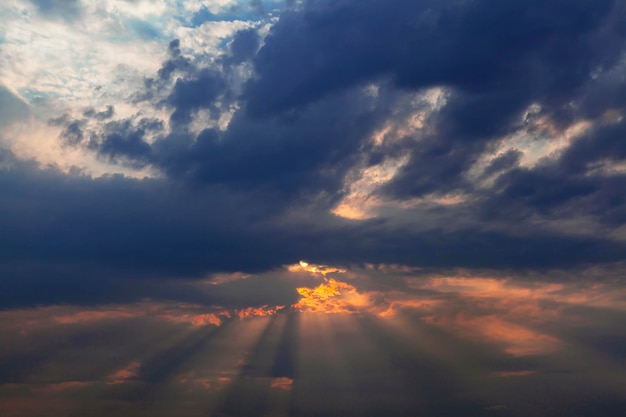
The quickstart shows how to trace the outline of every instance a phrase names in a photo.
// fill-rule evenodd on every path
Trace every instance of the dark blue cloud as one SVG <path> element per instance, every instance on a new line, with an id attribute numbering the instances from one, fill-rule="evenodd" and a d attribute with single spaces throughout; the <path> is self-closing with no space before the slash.
<path id="1" fill-rule="evenodd" d="M 201 109 L 209 109 L 217 113 L 218 109 L 215 105 L 215 101 L 224 91 L 226 87 L 221 74 L 205 68 L 199 72 L 196 77 L 189 79 L 185 79 L 181 78 L 177 79 L 172 92 L 167 99 L 166 103 L 176 109 L 171 115 L 171 122 L 177 124 L 191 122 L 191 116 L 194 111 Z"/>
<path id="2" fill-rule="evenodd" d="M 342 265 L 370 263 L 397 263 L 430 268 L 452 268 L 457 267 L 511 270 L 541 270 L 617 262 L 623 260 L 626 249 L 624 244 L 600 237 L 579 237 L 527 227 L 524 235 L 515 236 L 505 232 L 484 231 L 480 224 L 466 224 L 462 230 L 444 231 L 444 223 L 419 230 L 385 221 L 354 223 L 336 218 L 323 212 L 313 212 L 304 220 L 289 220 L 289 212 L 298 209 L 275 194 L 258 189 L 241 192 L 225 186 L 186 187 L 179 182 L 160 179 L 137 180 L 117 176 L 95 179 L 61 173 L 52 169 L 41 170 L 34 165 L 19 161 L 3 150 L 0 175 L 0 226 L 4 232 L 0 237 L 0 306 L 10 306 L 68 302 L 88 304 L 97 302 L 126 301 L 145 297 L 164 298 L 196 298 L 188 292 L 174 291 L 166 284 L 200 278 L 212 272 L 229 271 L 259 272 L 295 262 L 304 257 L 314 261 Z"/>
<path id="3" fill-rule="evenodd" d="M 40 169 L 5 153 L 0 180 L 4 193 L 0 197 L 1 245 L 5 279 L 2 294 L 20 294 L 2 303 L 49 302 L 136 297 L 147 290 L 140 280 L 194 279 L 216 271 L 263 271 L 306 257 L 325 264 L 396 263 L 439 269 L 463 267 L 507 271 L 566 269 L 625 261 L 626 249 L 622 240 L 605 232 L 626 225 L 626 203 L 618 190 L 626 187 L 624 174 L 601 169 L 624 162 L 623 121 L 607 121 L 607 114 L 623 111 L 624 80 L 618 75 L 624 47 L 624 3 L 615 1 L 447 1 L 389 2 L 340 0 L 309 2 L 285 10 L 262 44 L 254 29 L 238 32 L 224 55 L 204 64 L 183 56 L 179 40 L 170 42 L 168 60 L 137 98 L 171 112 L 169 132 L 164 121 L 145 118 L 116 119 L 113 107 L 85 110 L 80 118 L 62 117 L 50 121 L 64 128 L 61 139 L 66 145 L 85 147 L 112 163 L 157 169 L 162 178 L 139 180 L 115 176 L 96 179 Z M 468 199 L 456 205 L 410 209 L 382 218 L 354 223 L 329 214 L 345 194 L 345 179 L 351 169 L 405 154 L 410 161 L 382 192 L 401 201 L 430 194 L 463 193 Z M 559 129 L 578 119 L 592 118 L 593 127 L 560 153 L 531 167 L 521 165 L 521 150 L 511 150 L 491 161 L 480 178 L 493 180 L 493 187 L 480 188 L 465 174 L 483 156 L 496 150 L 502 136 L 530 126 L 540 117 Z M 374 148 L 369 141 L 373 133 L 416 110 L 405 95 L 434 85 L 446 90 L 446 103 L 426 116 L 421 136 Z M 239 92 L 237 75 L 246 60 L 253 63 L 256 74 Z M 215 127 L 224 110 L 239 105 L 226 129 Z M 200 114 L 208 116 L 207 128 L 194 134 L 190 123 Z M 537 104 L 539 113 L 521 117 L 530 104 Z M 582 232 L 575 226 L 586 220 L 593 224 Z M 364 88 L 370 83 L 378 84 L 377 95 Z M 47 291 L 30 294 L 39 285 Z"/>
<path id="4" fill-rule="evenodd" d="M 152 131 L 160 132 L 163 128 L 161 120 L 142 119 L 137 123 L 133 123 L 129 120 L 118 121 L 110 122 L 104 126 L 104 130 L 100 138 L 92 137 L 90 141 L 89 146 L 97 149 L 100 154 L 108 156 L 114 162 L 121 158 L 144 165 L 150 161 L 151 157 L 151 146 L 146 142 L 145 137 L 146 133 Z"/>
<path id="5" fill-rule="evenodd" d="M 620 140 L 626 127 L 623 122 L 596 127 L 572 143 L 555 161 L 546 161 L 533 168 L 515 167 L 498 178 L 495 188 L 497 192 L 490 195 L 485 199 L 488 216 L 514 216 L 518 219 L 527 218 L 539 213 L 555 219 L 576 216 L 591 216 L 598 222 L 611 227 L 618 227 L 626 221 L 626 201 L 617 190 L 626 186 L 626 175 L 611 164 L 623 164 L 626 159 L 626 152 Z"/>
<path id="6" fill-rule="evenodd" d="M 397 2 L 391 8 L 386 1 L 369 1 L 307 2 L 300 9 L 284 12 L 279 22 L 274 26 L 254 61 L 258 77 L 249 83 L 244 94 L 248 111 L 255 115 L 275 114 L 308 105 L 329 95 L 355 86 L 390 78 L 398 88 L 417 90 L 434 86 L 448 88 L 448 104 L 430 120 L 435 133 L 418 147 L 406 150 L 411 156 L 411 161 L 386 190 L 395 197 L 418 196 L 436 191 L 465 190 L 469 186 L 461 176 L 487 148 L 489 142 L 511 132 L 522 111 L 532 103 L 540 103 L 556 120 L 566 114 L 569 105 L 591 81 L 591 73 L 611 69 L 618 62 L 624 48 L 622 3 L 609 0 L 591 3 L 585 1 L 567 2 L 563 1 L 497 2 L 488 0 L 471 2 Z"/>
<path id="7" fill-rule="evenodd" d="M 592 69 L 601 64 L 611 64 L 619 55 L 622 42 L 614 31 L 611 12 L 618 3 L 608 0 L 591 3 L 584 1 L 550 1 L 500 2 L 488 0 L 470 2 L 450 1 L 398 1 L 390 8 L 387 2 L 373 0 L 358 2 L 345 0 L 336 2 L 307 2 L 297 11 L 283 13 L 280 20 L 273 28 L 255 62 L 259 78 L 250 84 L 248 92 L 250 110 L 263 113 L 276 111 L 305 103 L 337 90 L 383 76 L 392 76 L 400 86 L 411 88 L 434 86 L 448 86 L 475 92 L 499 90 L 521 82 L 534 89 L 539 88 L 553 92 L 569 91 L 585 80 Z"/>
<path id="8" fill-rule="evenodd" d="M 197 183 L 212 184 L 223 184 L 248 189 L 274 189 L 286 195 L 298 196 L 304 193 L 313 196 L 323 190 L 336 192 L 341 186 L 344 174 L 354 163 L 356 152 L 363 140 L 384 117 L 386 111 L 370 106 L 368 99 L 363 93 L 349 94 L 313 107 L 308 111 L 270 120 L 261 121 L 249 118 L 244 112 L 236 113 L 226 133 L 208 128 L 186 146 L 179 136 L 173 134 L 154 144 L 158 154 L 156 163 L 174 176 L 183 176 Z"/>
<path id="9" fill-rule="evenodd" d="M 256 30 L 252 29 L 237 31 L 230 45 L 230 49 L 232 56 L 227 59 L 227 62 L 237 64 L 254 56 L 260 45 L 260 40 L 259 35 Z"/>

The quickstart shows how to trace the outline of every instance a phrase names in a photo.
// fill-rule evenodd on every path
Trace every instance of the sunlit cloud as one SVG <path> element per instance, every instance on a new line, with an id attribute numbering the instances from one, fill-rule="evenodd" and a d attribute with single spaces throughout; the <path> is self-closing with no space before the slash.
<path id="1" fill-rule="evenodd" d="M 211 313 L 209 314 L 202 314 L 190 317 L 191 319 L 191 323 L 195 326 L 203 326 L 208 324 L 216 326 L 220 326 L 222 323 L 223 317 L 229 317 L 228 313 L 219 314 Z"/>
<path id="2" fill-rule="evenodd" d="M 412 310 L 418 310 L 427 311 L 431 310 L 436 306 L 442 303 L 442 300 L 425 298 L 421 299 L 415 298 L 402 299 L 402 297 L 398 297 L 398 299 L 387 299 L 384 304 L 381 305 L 386 307 L 383 311 L 379 311 L 377 315 L 384 318 L 393 317 L 405 309 Z"/>
<path id="3" fill-rule="evenodd" d="M 408 201 L 396 200 L 381 196 L 377 192 L 386 184 L 393 180 L 397 173 L 409 163 L 411 155 L 406 154 L 399 156 L 387 157 L 377 164 L 366 163 L 356 166 L 349 172 L 344 181 L 344 197 L 330 212 L 336 216 L 352 220 L 365 220 L 378 217 L 400 209 L 405 210 L 425 202 L 444 205 L 457 204 L 458 197 L 440 196 L 429 196 Z M 401 142 L 418 142 L 424 137 L 433 132 L 428 120 L 434 113 L 445 105 L 448 95 L 444 88 L 435 87 L 416 94 L 409 94 L 399 100 L 388 121 L 380 128 L 374 131 L 369 139 L 375 150 L 388 146 L 392 147 Z M 378 86 L 371 85 L 367 87 L 373 96 L 377 96 Z"/>
<path id="4" fill-rule="evenodd" d="M 445 318 L 432 319 L 432 323 L 450 329 L 467 338 L 481 342 L 487 342 L 501 345 L 504 352 L 513 356 L 523 356 L 545 354 L 553 352 L 561 348 L 562 344 L 557 338 L 502 319 L 495 315 L 483 315 L 475 317 L 466 317 L 462 315 L 457 315 L 450 322 Z"/>
<path id="5" fill-rule="evenodd" d="M 47 120 L 68 114 L 75 118 L 88 108 L 99 108 L 111 105 L 115 107 L 115 118 L 120 120 L 138 115 L 145 117 L 157 117 L 164 122 L 166 129 L 171 110 L 155 104 L 166 97 L 171 87 L 152 93 L 155 100 L 139 101 L 135 99 L 145 87 L 146 80 L 154 78 L 166 58 L 167 44 L 174 39 L 179 39 L 187 58 L 203 67 L 225 52 L 227 42 L 238 30 L 259 26 L 258 16 L 248 16 L 254 20 L 211 19 L 198 25 L 191 25 L 192 16 L 204 8 L 219 13 L 237 5 L 237 1 L 179 2 L 174 0 L 142 1 L 108 0 L 103 2 L 88 0 L 75 2 L 78 13 L 69 24 L 58 16 L 52 18 L 42 15 L 32 1 L 19 0 L 10 4 L 0 5 L 0 15 L 4 16 L 0 24 L 0 85 L 5 86 L 29 105 L 34 120 L 2 133 L 0 144 L 7 146 L 21 158 L 37 160 L 42 166 L 52 165 L 67 173 L 79 170 L 88 175 L 99 176 L 117 173 L 139 178 L 160 176 L 159 170 L 149 166 L 133 167 L 107 161 L 88 149 L 64 146 L 60 143 L 58 129 L 47 125 Z M 226 106 L 217 123 L 224 129 L 237 107 Z M 202 131 L 212 117 L 198 119 L 199 126 L 194 131 Z M 53 1 L 51 9 L 63 6 Z M 252 71 L 236 83 L 242 84 Z"/>
<path id="6" fill-rule="evenodd" d="M 388 159 L 377 165 L 365 168 L 355 175 L 354 179 L 347 187 L 348 191 L 346 196 L 331 212 L 340 217 L 355 220 L 363 220 L 375 217 L 377 216 L 377 210 L 380 206 L 384 206 L 385 202 L 373 195 L 373 192 L 392 179 L 396 174 L 408 161 L 408 157 L 404 156 L 396 159 Z"/>
<path id="7" fill-rule="evenodd" d="M 60 324 L 74 324 L 91 323 L 103 320 L 115 320 L 133 318 L 144 315 L 145 313 L 139 310 L 133 311 L 122 309 L 117 310 L 89 310 L 79 311 L 73 314 L 57 316 L 53 319 Z"/>
<path id="8" fill-rule="evenodd" d="M 346 272 L 346 269 L 325 265 L 319 265 L 307 262 L 308 261 L 301 260 L 298 264 L 290 265 L 287 268 L 288 271 L 293 272 L 307 272 L 313 274 L 319 274 L 325 277 L 328 274 L 336 273 L 338 274 L 342 274 Z"/>
<path id="9" fill-rule="evenodd" d="M 367 296 L 359 293 L 353 285 L 330 279 L 314 288 L 296 288 L 301 298 L 293 307 L 301 311 L 310 312 L 339 313 L 352 313 L 371 304 Z"/>
<path id="10" fill-rule="evenodd" d="M 564 127 L 560 126 L 548 117 L 542 114 L 541 106 L 533 103 L 521 116 L 519 123 L 520 127 L 510 134 L 500 139 L 498 147 L 484 154 L 466 174 L 478 185 L 484 187 L 492 187 L 500 172 L 495 172 L 486 176 L 484 171 L 491 162 L 510 151 L 519 151 L 521 156 L 518 165 L 528 168 L 532 168 L 542 161 L 558 158 L 561 152 L 569 147 L 572 143 L 599 124 L 616 122 L 619 118 L 613 112 L 597 121 L 591 120 L 576 120 Z"/>
<path id="11" fill-rule="evenodd" d="M 273 388 L 286 391 L 291 391 L 294 381 L 293 379 L 286 377 L 280 377 L 272 380 L 271 384 L 271 388 Z"/>
<path id="12" fill-rule="evenodd" d="M 262 317 L 267 316 L 274 315 L 285 308 L 285 306 L 277 306 L 275 307 L 264 306 L 260 307 L 249 307 L 244 309 L 240 309 L 236 310 L 236 314 L 239 319 L 243 319 L 251 317 Z"/>

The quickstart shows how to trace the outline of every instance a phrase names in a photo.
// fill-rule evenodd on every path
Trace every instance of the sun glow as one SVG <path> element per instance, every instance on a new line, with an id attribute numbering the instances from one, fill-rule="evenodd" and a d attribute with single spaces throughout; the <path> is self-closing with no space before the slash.
<path id="1" fill-rule="evenodd" d="M 334 267 L 326 265 L 315 264 L 302 260 L 297 264 L 287 266 L 287 270 L 291 272 L 308 272 L 312 274 L 320 274 L 325 277 L 328 274 L 333 273 L 337 273 L 341 274 L 347 272 L 347 270 L 343 268 Z"/>
<path id="2" fill-rule="evenodd" d="M 346 283 L 331 279 L 314 288 L 301 287 L 296 289 L 301 298 L 293 307 L 301 311 L 312 312 L 339 313 L 352 313 L 370 304 L 369 298 L 365 295 L 358 293 L 355 287 Z"/>

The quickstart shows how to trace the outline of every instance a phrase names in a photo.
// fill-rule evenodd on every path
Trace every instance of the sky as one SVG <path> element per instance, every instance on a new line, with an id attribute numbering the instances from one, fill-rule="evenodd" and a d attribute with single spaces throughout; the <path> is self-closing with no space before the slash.
<path id="1" fill-rule="evenodd" d="M 586 416 L 626 416 L 626 185 L 626 1 L 616 0 L 8 0 L 0 2 L 0 415 L 9 417 L 102 415 L 143 416 L 385 416 Z"/>

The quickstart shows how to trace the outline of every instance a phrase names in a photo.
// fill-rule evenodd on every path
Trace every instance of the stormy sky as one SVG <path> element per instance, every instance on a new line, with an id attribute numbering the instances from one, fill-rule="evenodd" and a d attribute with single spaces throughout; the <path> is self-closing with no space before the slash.
<path id="1" fill-rule="evenodd" d="M 626 405 L 626 149 L 626 1 L 616 0 L 11 0 L 0 3 L 0 416 L 148 416 L 624 416 Z"/>

